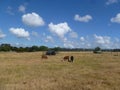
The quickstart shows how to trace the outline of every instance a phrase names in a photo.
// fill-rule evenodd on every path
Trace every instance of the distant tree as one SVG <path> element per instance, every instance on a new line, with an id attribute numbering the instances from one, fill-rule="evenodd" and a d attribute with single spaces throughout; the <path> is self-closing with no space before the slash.
<path id="1" fill-rule="evenodd" d="M 95 50 L 96 51 L 100 51 L 102 49 L 100 47 L 96 47 Z"/>
<path id="2" fill-rule="evenodd" d="M 48 49 L 48 47 L 46 46 L 40 46 L 39 49 L 41 51 L 47 51 Z"/>
<path id="3" fill-rule="evenodd" d="M 19 47 L 18 49 L 17 47 L 17 52 L 25 52 L 25 49 L 23 47 Z"/>
<path id="4" fill-rule="evenodd" d="M 12 46 L 11 50 L 13 51 L 17 51 L 18 49 L 18 47 L 13 46 L 15 47 Z"/>
<path id="5" fill-rule="evenodd" d="M 39 47 L 37 46 L 33 46 L 31 47 L 33 52 L 38 51 L 39 51 Z"/>
<path id="6" fill-rule="evenodd" d="M 25 49 L 25 52 L 30 52 L 30 47 L 25 47 L 24 51 Z"/>
<path id="7" fill-rule="evenodd" d="M 95 53 L 101 53 L 101 48 L 100 47 L 96 47 L 93 51 Z"/>
<path id="8" fill-rule="evenodd" d="M 120 49 L 113 49 L 113 52 L 120 52 Z"/>
<path id="9" fill-rule="evenodd" d="M 57 52 L 61 50 L 61 48 L 59 47 L 55 47 L 51 49 L 55 51 Z"/>
<path id="10" fill-rule="evenodd" d="M 1 44 L 0 47 L 0 51 L 6 51 L 4 52 L 11 51 L 12 48 L 10 44 Z"/>

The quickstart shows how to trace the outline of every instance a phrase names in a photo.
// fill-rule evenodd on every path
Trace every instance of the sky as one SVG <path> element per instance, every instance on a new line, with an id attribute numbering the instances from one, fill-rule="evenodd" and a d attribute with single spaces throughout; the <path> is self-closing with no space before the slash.
<path id="1" fill-rule="evenodd" d="M 50 47 L 55 47 L 76 48 L 94 48 L 98 46 L 102 48 L 108 49 L 111 48 L 120 48 L 120 0 L 0 0 L 0 44 L 4 43 L 8 43 L 14 46 L 34 46 L 32 45 L 42 46 L 42 45 Z"/>

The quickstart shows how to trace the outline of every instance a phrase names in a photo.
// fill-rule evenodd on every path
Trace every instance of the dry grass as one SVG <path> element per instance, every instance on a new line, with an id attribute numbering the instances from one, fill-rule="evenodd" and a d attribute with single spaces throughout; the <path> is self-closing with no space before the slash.
<path id="1" fill-rule="evenodd" d="M 120 55 L 118 56 L 111 55 L 111 53 L 95 54 L 94 54 L 90 52 L 86 53 L 82 52 L 61 52 L 55 56 L 48 56 L 48 60 L 43 59 L 42 61 L 41 57 L 42 53 L 41 52 L 27 53 L 18 53 L 12 52 L 6 53 L 2 52 L 1 54 L 0 52 L 0 90 L 120 90 Z M 65 62 L 61 62 L 61 59 L 66 55 L 72 55 L 75 57 L 75 61 L 73 63 Z"/>

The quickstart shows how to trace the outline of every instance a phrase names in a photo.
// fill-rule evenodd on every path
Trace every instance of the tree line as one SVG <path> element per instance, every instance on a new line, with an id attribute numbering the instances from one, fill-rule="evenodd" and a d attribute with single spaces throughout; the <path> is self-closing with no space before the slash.
<path id="1" fill-rule="evenodd" d="M 9 51 L 22 52 L 30 52 L 43 51 L 51 50 L 60 51 L 94 51 L 98 50 L 105 51 L 109 51 L 110 52 L 111 51 L 116 52 L 120 52 L 120 49 L 102 49 L 99 47 L 97 47 L 93 49 L 79 48 L 66 48 L 56 47 L 50 48 L 46 46 L 38 46 L 34 45 L 30 47 L 19 47 L 13 46 L 10 44 L 1 44 L 0 47 L 0 51 L 9 52 Z"/>
<path id="2" fill-rule="evenodd" d="M 31 52 L 40 51 L 44 51 L 48 50 L 48 47 L 46 46 L 38 46 L 24 47 L 20 47 L 12 46 L 9 44 L 1 44 L 0 47 L 0 51 L 8 52 L 9 51 L 22 52 Z"/>

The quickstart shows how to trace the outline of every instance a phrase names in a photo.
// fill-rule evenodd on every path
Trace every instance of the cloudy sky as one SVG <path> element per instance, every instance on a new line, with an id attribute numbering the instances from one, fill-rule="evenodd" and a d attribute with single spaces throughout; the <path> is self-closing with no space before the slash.
<path id="1" fill-rule="evenodd" d="M 93 48 L 97 46 L 99 46 L 102 48 L 120 48 L 120 0 L 0 0 L 0 44 L 3 43 L 8 43 L 17 46 L 28 46 L 37 45 L 39 46 L 44 45 L 50 47 L 57 47 L 55 46 L 70 48 Z"/>

